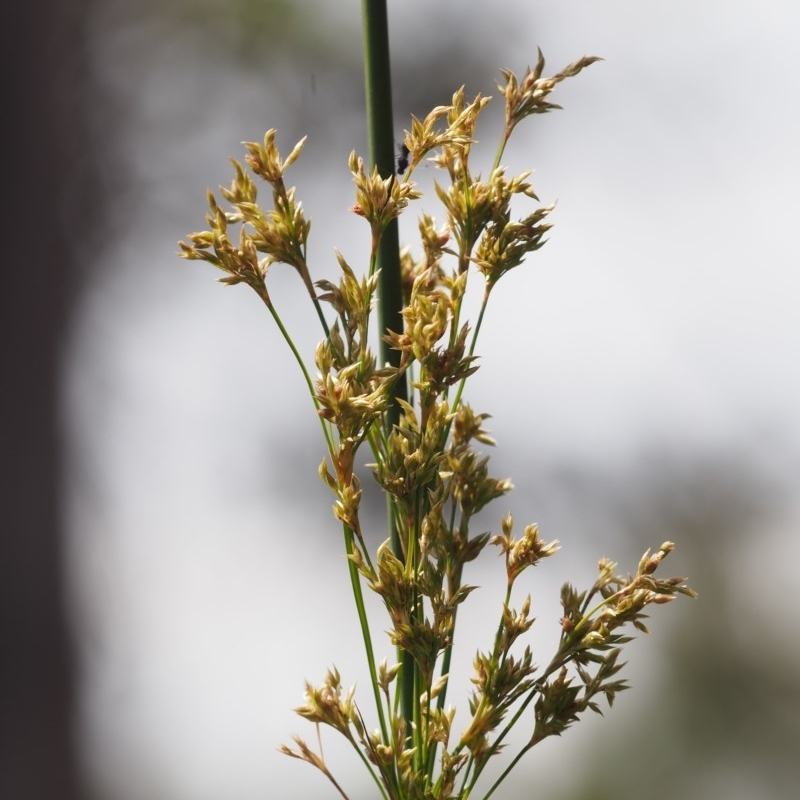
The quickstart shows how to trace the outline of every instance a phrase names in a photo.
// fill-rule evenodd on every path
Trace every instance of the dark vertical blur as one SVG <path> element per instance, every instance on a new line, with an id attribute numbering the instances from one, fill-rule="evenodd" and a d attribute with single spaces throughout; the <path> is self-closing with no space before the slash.
<path id="1" fill-rule="evenodd" d="M 86 157 L 88 77 L 85 26 L 90 0 L 30 0 L 5 10 L 2 28 L 3 141 L 2 178 L 2 287 L 0 291 L 0 317 L 2 349 L 2 457 L 0 567 L 0 797 L 10 800 L 71 800 L 82 796 L 73 743 L 73 662 L 64 603 L 60 502 L 59 355 L 79 275 L 78 252 L 71 228 L 88 237 L 94 218 L 88 202 L 94 187 L 92 160 Z"/>

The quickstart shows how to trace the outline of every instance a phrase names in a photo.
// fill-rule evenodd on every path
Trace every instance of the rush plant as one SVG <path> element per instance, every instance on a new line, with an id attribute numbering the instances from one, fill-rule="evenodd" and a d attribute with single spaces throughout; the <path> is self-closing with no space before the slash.
<path id="1" fill-rule="evenodd" d="M 511 490 L 511 481 L 491 476 L 485 448 L 494 444 L 484 425 L 488 414 L 476 412 L 466 401 L 466 382 L 478 368 L 476 349 L 487 305 L 497 282 L 543 246 L 553 205 L 539 205 L 527 172 L 510 176 L 501 163 L 508 139 L 522 120 L 560 108 L 551 101 L 552 90 L 599 59 L 584 57 L 547 78 L 542 53 L 521 78 L 504 69 L 499 89 L 505 101 L 504 125 L 493 163 L 482 173 L 471 162 L 476 126 L 491 101 L 487 96 L 466 97 L 463 88 L 422 119 L 412 118 L 402 144 L 400 171 L 391 146 L 391 167 L 369 166 L 353 151 L 348 162 L 355 187 L 353 210 L 369 226 L 371 247 L 357 266 L 338 254 L 339 281 L 314 280 L 306 256 L 310 222 L 284 176 L 303 150 L 303 139 L 282 159 L 271 129 L 260 143 L 247 142 L 244 163 L 233 161 L 233 183 L 208 197 L 207 230 L 190 234 L 181 246 L 183 258 L 207 261 L 222 272 L 221 283 L 249 285 L 265 305 L 293 353 L 315 406 L 326 449 L 318 473 L 333 494 L 333 514 L 340 524 L 371 683 L 371 700 L 343 687 L 338 670 L 331 669 L 320 684 L 305 683 L 305 700 L 296 712 L 318 727 L 332 727 L 351 744 L 384 800 L 426 800 L 491 796 L 523 755 L 544 738 L 560 734 L 587 710 L 598 711 L 625 687 L 620 656 L 632 628 L 644 631 L 645 609 L 694 592 L 682 578 L 658 578 L 660 563 L 673 549 L 671 541 L 643 555 L 632 575 L 619 575 L 615 563 L 602 558 L 595 582 L 582 592 L 567 583 L 561 590 L 561 637 L 555 652 L 538 667 L 524 637 L 533 624 L 530 595 L 511 601 L 523 573 L 558 552 L 559 542 L 543 540 L 536 525 L 528 524 L 517 534 L 510 514 L 501 517 L 496 533 L 472 532 L 474 515 Z M 507 588 L 496 603 L 497 630 L 469 665 L 452 663 L 459 610 L 476 588 L 463 582 L 464 567 L 488 549 L 504 555 Z M 268 291 L 269 269 L 278 262 L 294 267 L 308 294 L 321 331 L 312 366 L 298 350 Z M 434 185 L 443 223 L 423 211 L 418 216 L 419 252 L 396 247 L 396 219 L 422 198 L 413 177 L 424 160 L 432 163 L 442 177 Z M 362 494 L 371 490 L 383 493 L 389 513 L 384 543 L 372 553 L 361 516 Z M 297 737 L 281 750 L 318 768 L 345 799 L 349 793 L 318 749 Z M 471 670 L 472 694 L 457 707 L 447 701 L 450 676 Z M 387 616 L 377 623 L 367 618 L 365 591 L 379 595 Z M 468 289 L 480 292 L 481 301 L 475 322 L 465 319 L 464 302 Z M 502 750 L 513 727 L 526 731 L 524 744 L 510 757 Z M 494 758 L 505 759 L 495 781 L 480 780 Z M 363 487 L 356 470 L 367 459 L 375 482 Z M 389 659 L 372 635 L 388 628 Z M 512 202 L 531 206 L 521 217 L 512 213 Z M 378 355 L 370 343 L 381 340 Z"/>

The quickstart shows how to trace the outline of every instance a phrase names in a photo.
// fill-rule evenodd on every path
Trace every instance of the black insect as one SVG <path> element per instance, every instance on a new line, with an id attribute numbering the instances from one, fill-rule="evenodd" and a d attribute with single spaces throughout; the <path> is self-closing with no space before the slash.
<path id="1" fill-rule="evenodd" d="M 410 151 L 404 142 L 399 147 L 398 152 L 396 173 L 402 176 L 409 166 L 409 161 Z"/>

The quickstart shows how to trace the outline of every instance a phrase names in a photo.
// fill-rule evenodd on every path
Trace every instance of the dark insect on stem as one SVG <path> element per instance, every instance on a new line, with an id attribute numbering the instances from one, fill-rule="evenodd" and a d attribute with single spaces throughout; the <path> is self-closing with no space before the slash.
<path id="1" fill-rule="evenodd" d="M 404 142 L 398 147 L 397 166 L 396 171 L 398 175 L 402 175 L 408 169 L 410 152 Z"/>

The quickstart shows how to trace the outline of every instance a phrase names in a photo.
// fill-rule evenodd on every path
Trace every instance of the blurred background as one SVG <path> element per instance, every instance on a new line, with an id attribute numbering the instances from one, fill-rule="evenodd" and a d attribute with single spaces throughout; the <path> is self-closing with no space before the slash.
<path id="1" fill-rule="evenodd" d="M 365 225 L 347 211 L 354 198 L 346 161 L 351 148 L 366 153 L 359 4 L 301 0 L 66 0 L 23 4 L 5 28 L 6 154 L 6 287 L 2 293 L 3 359 L 2 709 L 0 715 L 0 797 L 15 799 L 184 800 L 333 797 L 321 774 L 275 751 L 296 732 L 313 742 L 315 732 L 290 710 L 301 702 L 304 678 L 317 683 L 334 663 L 346 684 L 367 688 L 338 529 L 330 514 L 330 496 L 315 474 L 323 449 L 310 400 L 290 355 L 256 296 L 242 287 L 222 289 L 211 266 L 177 260 L 177 240 L 204 226 L 206 188 L 230 182 L 229 159 L 274 126 L 282 153 L 308 133 L 305 154 L 288 175 L 313 222 L 310 261 L 316 277 L 335 275 L 335 246 L 358 269 L 367 250 Z M 800 343 L 798 245 L 800 7 L 791 2 L 501 2 L 390 1 L 396 139 L 411 118 L 449 100 L 454 88 L 494 95 L 501 66 L 521 72 L 544 50 L 550 74 L 584 54 L 606 59 L 557 89 L 561 111 L 523 123 L 506 154 L 511 171 L 535 168 L 534 186 L 543 203 L 559 200 L 549 244 L 498 286 L 478 345 L 482 362 L 467 399 L 492 417 L 494 475 L 513 477 L 516 491 L 489 509 L 484 524 L 495 529 L 506 511 L 562 542 L 562 552 L 532 575 L 535 658 L 544 663 L 558 635 L 558 589 L 564 581 L 588 586 L 604 554 L 632 571 L 643 551 L 669 538 L 679 543 L 664 572 L 689 576 L 702 597 L 657 609 L 651 630 L 628 648 L 631 684 L 604 718 L 594 716 L 533 751 L 509 781 L 505 797 L 602 798 L 794 798 L 800 773 L 800 654 L 795 572 L 800 518 Z M 488 556 L 466 579 L 479 585 L 459 646 L 464 671 L 495 628 L 502 564 Z M 269 288 L 302 351 L 312 358 L 317 328 L 295 273 L 276 266 Z M 328 735 L 324 754 L 354 799 L 374 796 L 353 756 Z M 486 113 L 477 153 L 493 153 L 502 111 L 498 99 Z M 427 210 L 443 219 L 432 193 L 433 168 L 418 172 Z M 400 237 L 413 242 L 415 223 L 409 214 Z"/>

